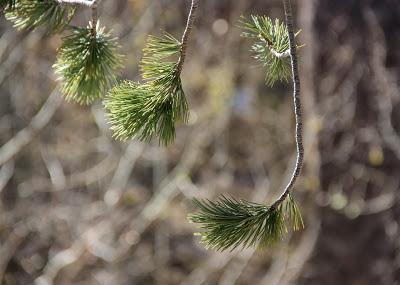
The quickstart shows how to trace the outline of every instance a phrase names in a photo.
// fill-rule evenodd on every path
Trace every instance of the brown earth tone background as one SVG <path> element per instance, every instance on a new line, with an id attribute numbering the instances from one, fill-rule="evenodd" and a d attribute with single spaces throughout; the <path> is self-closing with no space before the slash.
<path id="1" fill-rule="evenodd" d="M 284 241 L 266 250 L 249 250 L 220 253 L 204 250 L 193 233 L 197 229 L 186 221 L 186 215 L 195 210 L 190 202 L 193 197 L 213 198 L 222 192 L 257 202 L 270 202 L 279 194 L 291 171 L 295 159 L 294 124 L 290 84 L 278 84 L 273 88 L 265 87 L 262 67 L 251 56 L 249 42 L 241 37 L 237 26 L 240 15 L 261 14 L 284 19 L 281 1 L 219 0 L 202 0 L 200 4 L 183 76 L 183 84 L 191 106 L 191 124 L 179 126 L 175 144 L 163 149 L 155 143 L 145 144 L 135 141 L 120 143 L 112 139 L 100 101 L 88 108 L 63 101 L 59 93 L 52 68 L 60 42 L 60 35 L 49 36 L 41 29 L 31 32 L 16 30 L 0 15 L 0 284 L 171 284 L 268 285 L 277 284 L 338 285 L 400 284 L 400 95 L 400 2 L 396 0 L 301 0 L 293 1 L 301 42 L 306 46 L 300 49 L 303 109 L 306 118 L 305 127 L 306 162 L 301 180 L 296 184 L 295 195 L 301 207 L 306 225 L 305 230 L 289 235 Z M 121 78 L 140 80 L 138 66 L 147 34 L 159 34 L 163 29 L 180 38 L 190 1 L 154 0 L 111 1 L 103 0 L 100 6 L 100 23 L 111 29 L 120 40 L 127 62 Z M 74 24 L 86 25 L 89 13 L 81 8 Z"/>

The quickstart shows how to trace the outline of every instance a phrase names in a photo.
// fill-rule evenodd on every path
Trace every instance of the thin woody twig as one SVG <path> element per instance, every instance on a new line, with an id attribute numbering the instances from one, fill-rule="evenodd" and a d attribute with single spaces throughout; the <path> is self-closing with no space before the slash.
<path id="1" fill-rule="evenodd" d="M 98 15 L 97 17 L 97 8 L 98 0 L 93 0 L 92 3 L 91 7 L 92 13 L 92 35 L 95 39 L 96 36 L 97 22 Z"/>
<path id="2" fill-rule="evenodd" d="M 294 86 L 293 94 L 294 106 L 296 125 L 296 139 L 297 155 L 296 164 L 291 177 L 283 192 L 279 198 L 274 202 L 270 209 L 273 210 L 277 208 L 286 198 L 292 190 L 301 170 L 304 158 L 304 154 L 303 139 L 302 135 L 303 131 L 303 123 L 301 110 L 300 89 L 300 83 L 298 67 L 298 63 L 296 49 L 295 36 L 294 29 L 293 16 L 291 4 L 291 0 L 283 0 L 283 2 L 285 13 L 285 17 L 289 36 L 290 52 L 292 71 L 293 86 Z"/>
<path id="3" fill-rule="evenodd" d="M 186 27 L 182 37 L 181 44 L 180 57 L 177 63 L 177 70 L 179 74 L 181 73 L 185 59 L 186 55 L 188 40 L 194 23 L 195 17 L 195 13 L 198 6 L 198 0 L 192 0 L 191 6 L 187 21 Z"/>
<path id="4" fill-rule="evenodd" d="M 393 98 L 398 97 L 398 88 L 395 77 L 388 70 L 385 66 L 385 62 L 387 55 L 387 51 L 382 43 L 385 43 L 385 37 L 374 12 L 368 9 L 364 13 L 366 18 L 368 21 L 368 27 L 371 31 L 372 36 L 374 40 L 371 44 L 372 58 L 371 63 L 373 78 L 382 94 L 379 94 L 378 104 L 379 114 L 379 125 L 383 140 L 391 149 L 400 160 L 400 137 L 397 133 L 392 123 L 393 105 Z"/>
<path id="5" fill-rule="evenodd" d="M 79 5 L 87 6 L 88 7 L 93 7 L 91 6 L 95 5 L 96 0 L 56 0 L 61 4 Z"/>

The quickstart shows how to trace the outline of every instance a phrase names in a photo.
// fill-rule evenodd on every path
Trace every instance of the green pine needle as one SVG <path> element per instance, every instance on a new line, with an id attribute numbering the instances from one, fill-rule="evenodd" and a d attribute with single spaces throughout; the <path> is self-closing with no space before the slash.
<path id="1" fill-rule="evenodd" d="M 290 193 L 286 199 L 286 201 L 285 210 L 288 216 L 289 221 L 290 220 L 294 230 L 296 231 L 300 230 L 304 228 L 304 222 L 299 208 L 297 204 L 291 194 Z"/>
<path id="2" fill-rule="evenodd" d="M 109 122 L 112 126 L 111 128 L 114 132 L 114 136 L 119 139 L 125 140 L 137 134 L 142 138 L 149 136 L 154 131 L 154 127 L 148 127 L 148 133 L 141 133 L 143 126 L 147 124 L 146 115 L 147 113 L 144 109 L 144 104 L 149 98 L 151 94 L 149 86 L 142 85 L 128 81 L 118 84 L 111 89 L 104 100 L 103 103 L 108 112 L 107 114 Z"/>
<path id="3" fill-rule="evenodd" d="M 166 60 L 170 57 L 175 57 L 179 54 L 181 45 L 180 42 L 167 33 L 163 38 L 153 36 L 149 36 L 146 47 L 144 49 L 144 55 L 141 65 L 142 75 L 146 82 L 141 85 L 137 83 L 124 82 L 113 88 L 109 93 L 104 102 L 105 107 L 108 111 L 108 117 L 116 138 L 124 140 L 131 139 L 135 137 L 141 140 L 148 141 L 157 136 L 160 144 L 167 145 L 173 141 L 175 137 L 175 126 L 176 122 L 181 121 L 186 122 L 188 118 L 188 104 L 183 90 L 181 81 L 176 62 Z"/>
<path id="4" fill-rule="evenodd" d="M 208 248 L 212 248 L 219 251 L 223 251 L 228 249 L 233 250 L 239 247 L 245 248 L 258 245 L 262 247 L 267 246 L 281 239 L 286 232 L 288 224 L 295 230 L 299 230 L 304 226 L 301 214 L 293 198 L 289 195 L 285 201 L 285 205 L 279 205 L 275 210 L 264 205 L 228 197 L 222 196 L 215 202 L 208 200 L 200 200 L 194 199 L 194 204 L 201 212 L 189 215 L 188 218 L 191 222 L 199 224 L 201 228 L 206 231 L 199 233 L 202 237 L 202 242 Z"/>
<path id="5" fill-rule="evenodd" d="M 35 28 L 42 25 L 46 25 L 49 31 L 58 31 L 63 29 L 71 20 L 75 11 L 75 7 L 71 6 L 66 7 L 61 5 L 56 0 L 49 0 L 45 1 L 41 0 L 9 0 L 5 15 L 7 19 L 14 23 L 14 26 L 19 29 L 26 29 Z"/>
<path id="6" fill-rule="evenodd" d="M 168 114 L 172 111 L 169 105 L 155 102 L 157 99 L 154 95 L 156 92 L 151 85 L 142 84 L 126 81 L 117 85 L 109 91 L 108 95 L 104 101 L 104 105 L 108 112 L 107 116 L 114 132 L 114 136 L 118 139 L 125 140 L 133 137 L 137 137 L 142 140 L 150 140 L 156 133 L 163 133 L 165 140 L 172 139 L 164 133 L 173 133 L 174 123 Z"/>
<path id="7" fill-rule="evenodd" d="M 269 17 L 263 16 L 251 16 L 250 21 L 243 17 L 240 22 L 241 26 L 244 31 L 242 34 L 243 37 L 251 38 L 256 40 L 252 47 L 252 51 L 256 54 L 254 57 L 262 63 L 265 68 L 266 75 L 265 79 L 268 86 L 273 86 L 278 81 L 282 81 L 287 82 L 291 77 L 291 72 L 290 57 L 277 58 L 271 51 L 271 48 L 279 53 L 283 53 L 289 49 L 289 38 L 286 26 L 285 24 L 277 19 L 273 22 Z M 296 36 L 300 33 L 298 32 Z"/>
<path id="8" fill-rule="evenodd" d="M 93 36 L 91 27 L 83 28 L 73 27 L 71 35 L 64 37 L 56 63 L 54 65 L 55 70 L 62 84 L 61 91 L 67 100 L 72 100 L 80 104 L 89 104 L 98 98 L 102 97 L 112 85 L 115 81 L 115 77 L 116 73 L 121 66 L 123 57 L 118 53 L 118 44 L 115 38 L 111 38 L 110 34 L 105 32 L 103 27 L 101 28 L 97 25 L 96 37 Z"/>
<path id="9" fill-rule="evenodd" d="M 123 140 L 131 139 L 134 137 L 147 142 L 157 135 L 160 144 L 167 145 L 173 141 L 175 137 L 175 122 L 181 120 L 186 121 L 188 107 L 179 77 L 175 78 L 161 86 L 151 82 L 147 84 L 142 84 L 125 81 L 117 85 L 109 91 L 104 101 L 105 108 L 108 112 L 107 117 L 116 138 Z"/>
<path id="10" fill-rule="evenodd" d="M 181 43 L 176 39 L 172 35 L 165 33 L 164 37 L 160 38 L 152 35 L 148 36 L 146 47 L 143 50 L 143 58 L 141 64 L 142 75 L 145 80 L 158 80 L 170 75 L 176 68 L 176 62 L 172 61 L 162 61 L 164 60 L 177 55 L 180 51 Z"/>

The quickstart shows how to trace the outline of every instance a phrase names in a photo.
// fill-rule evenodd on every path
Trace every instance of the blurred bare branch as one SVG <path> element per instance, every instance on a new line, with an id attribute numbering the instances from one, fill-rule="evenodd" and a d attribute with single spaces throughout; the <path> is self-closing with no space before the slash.
<path id="1" fill-rule="evenodd" d="M 11 178 L 14 173 L 14 160 L 10 160 L 0 168 L 0 193 L 7 184 Z"/>
<path id="2" fill-rule="evenodd" d="M 50 95 L 39 111 L 32 119 L 28 126 L 24 129 L 18 132 L 17 135 L 10 140 L 0 148 L 0 165 L 3 165 L 11 159 L 21 151 L 25 146 L 31 142 L 34 138 L 50 121 L 58 108 L 61 104 L 62 100 L 57 88 L 55 88 Z"/>

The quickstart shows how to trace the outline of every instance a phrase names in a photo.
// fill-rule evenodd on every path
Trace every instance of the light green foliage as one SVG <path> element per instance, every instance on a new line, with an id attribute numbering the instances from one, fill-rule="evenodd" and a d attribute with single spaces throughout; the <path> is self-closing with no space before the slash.
<path id="1" fill-rule="evenodd" d="M 45 25 L 49 31 L 60 31 L 69 23 L 73 16 L 75 11 L 75 7 L 68 6 L 68 7 L 59 5 L 58 1 L 50 0 L 45 1 L 41 0 L 10 0 L 6 9 L 6 18 L 14 23 L 14 26 L 19 29 L 26 29 L 35 28 L 42 25 Z"/>
<path id="2" fill-rule="evenodd" d="M 254 57 L 262 63 L 265 68 L 267 85 L 271 86 L 278 81 L 283 81 L 287 82 L 291 77 L 291 72 L 290 57 L 278 57 L 270 50 L 273 50 L 277 53 L 285 53 L 289 48 L 289 37 L 285 24 L 277 19 L 274 21 L 265 16 L 251 16 L 250 21 L 243 17 L 241 18 L 241 26 L 244 31 L 241 36 L 254 39 L 256 40 L 252 47 L 252 51 L 256 54 Z M 295 34 L 297 36 L 299 32 Z"/>
<path id="3" fill-rule="evenodd" d="M 115 137 L 119 139 L 126 139 L 136 135 L 141 139 L 145 139 L 152 136 L 155 131 L 155 129 L 149 117 L 156 115 L 144 107 L 144 102 L 151 100 L 151 91 L 149 86 L 131 82 L 129 81 L 124 81 L 110 90 L 107 96 L 104 100 L 104 104 L 108 112 L 107 117 L 108 115 L 109 122 L 112 126 L 111 128 L 114 132 Z"/>
<path id="4" fill-rule="evenodd" d="M 142 75 L 145 81 L 143 84 L 123 82 L 111 90 L 104 102 L 105 107 L 108 111 L 108 117 L 114 131 L 114 137 L 124 140 L 136 137 L 141 140 L 148 141 L 154 137 L 158 137 L 160 143 L 166 145 L 172 142 L 175 137 L 175 123 L 179 121 L 187 122 L 188 116 L 188 106 L 181 82 L 180 75 L 176 61 L 169 61 L 168 58 L 172 57 L 177 58 L 182 44 L 168 33 L 163 37 L 149 36 L 146 47 L 143 49 L 144 55 L 141 64 Z"/>
<path id="5" fill-rule="evenodd" d="M 74 27 L 71 34 L 65 37 L 61 46 L 56 63 L 53 65 L 61 83 L 61 91 L 67 100 L 72 100 L 80 104 L 90 104 L 96 99 L 102 97 L 112 85 L 115 81 L 115 77 L 118 70 L 122 64 L 122 57 L 118 52 L 119 47 L 116 39 L 111 38 L 110 34 L 104 31 L 104 28 L 97 28 L 96 37 L 93 36 L 91 27 L 83 28 Z"/>
<path id="6" fill-rule="evenodd" d="M 202 241 L 206 247 L 221 251 L 234 249 L 240 247 L 244 248 L 258 245 L 262 247 L 267 246 L 279 240 L 288 230 L 288 225 L 295 230 L 303 229 L 303 221 L 298 207 L 292 197 L 289 194 L 284 203 L 273 209 L 264 205 L 222 196 L 215 202 L 208 200 L 200 200 L 194 199 L 194 204 L 200 211 L 199 213 L 190 215 L 188 217 L 191 222 L 200 224 L 204 232 L 199 233 L 202 237 Z"/>
<path id="7" fill-rule="evenodd" d="M 149 80 L 159 80 L 163 78 L 176 70 L 176 62 L 166 61 L 164 60 L 179 53 L 181 44 L 180 42 L 171 35 L 166 33 L 163 37 L 158 37 L 150 35 L 147 40 L 146 46 L 143 50 L 143 58 L 141 64 L 142 75 L 144 79 Z"/>

